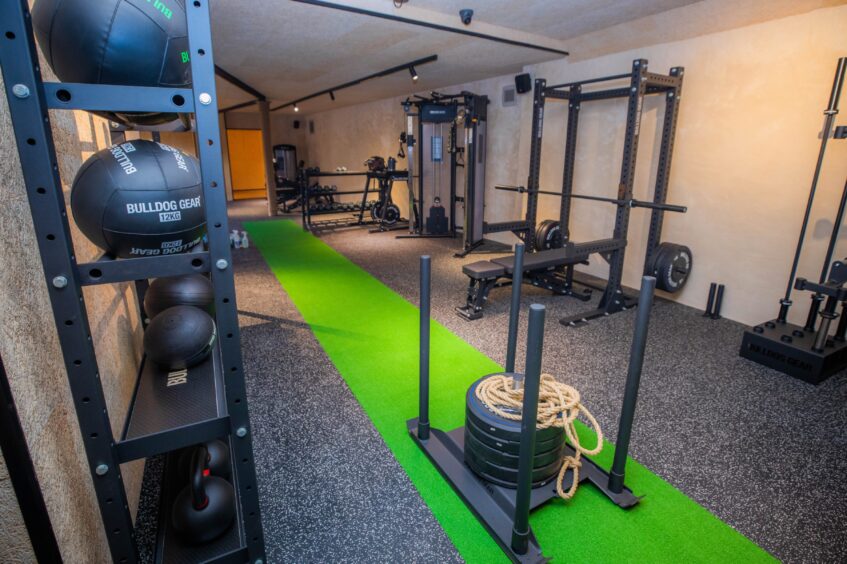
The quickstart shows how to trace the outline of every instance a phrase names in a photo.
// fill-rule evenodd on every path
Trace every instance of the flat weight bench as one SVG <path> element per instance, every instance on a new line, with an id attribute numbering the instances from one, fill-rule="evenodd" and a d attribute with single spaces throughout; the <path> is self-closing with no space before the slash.
<path id="1" fill-rule="evenodd" d="M 607 239 L 585 243 L 566 242 L 564 247 L 528 253 L 524 256 L 523 272 L 526 282 L 548 289 L 558 294 L 574 296 L 585 301 L 590 298 L 590 290 L 581 294 L 572 293 L 570 276 L 560 277 L 555 276 L 565 268 L 582 263 L 587 264 L 589 256 L 594 253 L 604 253 L 623 248 L 626 242 L 615 239 Z M 514 273 L 514 254 L 488 261 L 478 261 L 463 266 L 463 273 L 469 277 L 466 304 L 456 308 L 457 313 L 468 320 L 480 319 L 483 315 L 483 309 L 491 289 L 511 283 L 499 279 L 504 278 L 511 279 Z"/>

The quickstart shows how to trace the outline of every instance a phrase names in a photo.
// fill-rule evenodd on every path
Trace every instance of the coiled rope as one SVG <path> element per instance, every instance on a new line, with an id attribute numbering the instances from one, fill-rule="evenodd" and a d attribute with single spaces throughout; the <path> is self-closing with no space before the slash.
<path id="1" fill-rule="evenodd" d="M 541 374 L 537 420 L 537 428 L 562 427 L 568 440 L 575 451 L 575 456 L 563 456 L 563 464 L 557 477 L 556 488 L 557 493 L 562 499 L 570 500 L 578 489 L 580 461 L 582 455 L 596 455 L 603 449 L 603 435 L 598 423 L 592 414 L 581 404 L 579 392 L 571 386 L 558 382 L 549 374 Z M 513 377 L 505 375 L 494 375 L 483 380 L 476 388 L 475 395 L 487 408 L 500 417 L 511 420 L 520 421 L 523 402 L 524 390 L 522 386 L 515 390 Z M 588 449 L 581 445 L 574 423 L 581 414 L 597 434 L 597 443 L 594 448 Z M 568 469 L 573 469 L 573 483 L 566 493 L 562 488 L 563 479 Z"/>

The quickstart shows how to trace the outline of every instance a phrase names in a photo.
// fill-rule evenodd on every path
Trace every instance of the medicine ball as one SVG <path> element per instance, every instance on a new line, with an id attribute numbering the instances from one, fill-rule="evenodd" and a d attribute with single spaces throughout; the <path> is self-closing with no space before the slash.
<path id="1" fill-rule="evenodd" d="M 77 226 L 92 243 L 118 257 L 156 256 L 183 252 L 200 242 L 205 230 L 205 217 L 202 200 L 202 180 L 197 160 L 168 145 L 142 140 L 134 140 L 99 151 L 87 160 L 79 170 L 73 182 L 71 194 L 71 209 Z"/>
<path id="2" fill-rule="evenodd" d="M 166 309 L 179 305 L 195 306 L 210 314 L 214 314 L 214 290 L 210 280 L 206 276 L 199 274 L 190 274 L 182 276 L 159 278 L 152 282 L 145 294 L 144 301 L 144 309 L 147 315 L 151 319 Z"/>
<path id="3" fill-rule="evenodd" d="M 35 34 L 47 62 L 61 81 L 68 82 L 137 86 L 189 88 L 191 84 L 187 30 L 184 0 L 85 0 L 38 0 L 32 10 L 32 21 Z M 99 114 L 123 124 L 129 119 L 136 123 L 151 125 L 175 120 L 178 114 Z"/>
<path id="4" fill-rule="evenodd" d="M 175 306 L 165 310 L 153 318 L 144 334 L 143 343 L 144 350 L 150 360 L 166 370 L 181 370 L 198 364 L 209 356 L 216 337 L 216 330 L 214 322 L 208 314 L 198 308 L 190 306 Z"/>

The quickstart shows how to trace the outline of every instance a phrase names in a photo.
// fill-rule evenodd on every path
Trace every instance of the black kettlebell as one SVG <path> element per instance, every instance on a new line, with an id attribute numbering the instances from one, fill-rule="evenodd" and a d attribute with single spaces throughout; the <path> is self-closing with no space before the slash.
<path id="1" fill-rule="evenodd" d="M 222 440 L 214 440 L 202 444 L 207 448 L 206 467 L 212 476 L 216 476 L 224 479 L 229 480 L 231 472 L 230 457 L 229 447 Z M 196 446 L 192 446 L 184 449 L 178 459 L 177 472 L 181 479 L 187 482 L 190 474 L 192 457 Z"/>
<path id="2" fill-rule="evenodd" d="M 225 533 L 232 525 L 235 515 L 235 497 L 233 487 L 225 479 L 214 476 L 205 476 L 207 453 L 206 447 L 202 445 L 195 448 L 192 455 L 189 485 L 182 489 L 174 503 L 171 516 L 173 528 L 185 541 L 196 544 L 208 543 Z"/>

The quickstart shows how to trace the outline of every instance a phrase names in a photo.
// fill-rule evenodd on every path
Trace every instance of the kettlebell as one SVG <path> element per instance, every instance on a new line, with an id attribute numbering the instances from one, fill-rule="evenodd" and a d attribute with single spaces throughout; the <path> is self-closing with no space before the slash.
<path id="1" fill-rule="evenodd" d="M 174 530 L 187 542 L 198 544 L 208 543 L 219 537 L 229 529 L 235 517 L 235 497 L 233 487 L 225 479 L 215 476 L 204 476 L 208 452 L 205 445 L 200 445 L 194 449 L 191 460 L 190 483 L 180 491 L 173 505 L 171 517 Z"/>
<path id="2" fill-rule="evenodd" d="M 230 459 L 230 453 L 226 443 L 220 440 L 215 440 L 203 443 L 207 450 L 206 465 L 210 475 L 229 480 L 231 472 Z M 187 483 L 190 473 L 192 456 L 196 446 L 184 448 L 178 459 L 177 470 L 181 483 Z"/>

